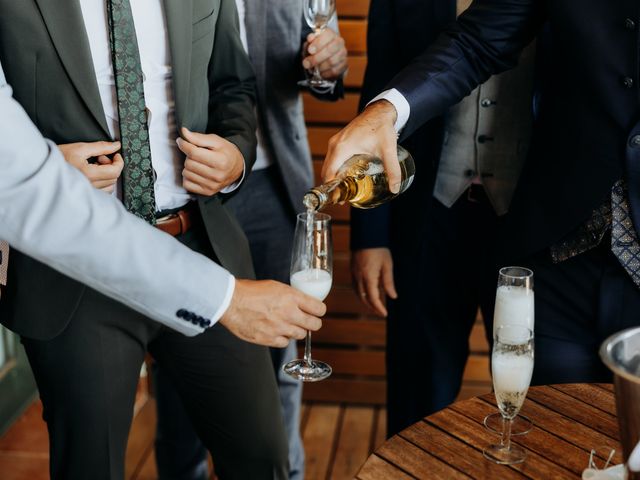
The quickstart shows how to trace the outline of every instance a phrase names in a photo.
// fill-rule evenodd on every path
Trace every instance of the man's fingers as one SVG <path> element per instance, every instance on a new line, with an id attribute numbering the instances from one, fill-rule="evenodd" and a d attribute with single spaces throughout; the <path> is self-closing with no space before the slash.
<path id="1" fill-rule="evenodd" d="M 101 155 L 110 155 L 120 150 L 121 146 L 120 142 L 107 142 L 102 141 L 98 142 L 92 142 L 80 144 L 77 152 L 87 159 L 93 157 L 98 157 Z"/>
<path id="2" fill-rule="evenodd" d="M 367 298 L 374 310 L 381 315 L 387 317 L 387 311 L 382 300 L 380 292 L 379 283 L 377 276 L 372 275 L 367 277 L 365 284 L 366 290 Z"/>
<path id="3" fill-rule="evenodd" d="M 393 272 L 393 266 L 391 262 L 383 264 L 382 276 L 382 280 L 383 286 L 385 292 L 389 297 L 393 299 L 397 299 L 398 295 L 395 286 Z"/>
<path id="4" fill-rule="evenodd" d="M 183 182 L 187 181 L 191 182 L 200 186 L 204 193 L 202 193 L 210 196 L 222 189 L 223 185 L 216 181 L 211 180 L 196 173 L 190 170 L 184 169 L 182 173 L 183 178 Z"/>
<path id="5" fill-rule="evenodd" d="M 115 189 L 115 184 L 112 184 L 112 185 L 105 187 L 99 188 L 101 190 L 107 193 L 113 193 Z M 95 187 L 95 185 L 93 186 Z M 97 188 L 99 187 L 96 187 Z"/>
<path id="6" fill-rule="evenodd" d="M 301 311 L 300 314 L 292 318 L 292 320 L 296 326 L 306 331 L 318 331 L 322 326 L 322 320 L 316 316 L 310 315 Z"/>
<path id="7" fill-rule="evenodd" d="M 303 60 L 303 68 L 309 69 L 321 64 L 335 56 L 341 52 L 344 46 L 344 41 L 340 38 L 335 38 L 321 47 L 317 49 L 317 51 Z M 317 42 L 313 42 L 308 48 L 310 54 L 311 53 L 310 49 L 315 47 Z"/>
<path id="8" fill-rule="evenodd" d="M 117 180 L 123 168 L 119 165 L 110 164 L 104 165 L 95 164 L 91 164 L 86 166 L 85 173 L 88 179 L 94 182 L 102 180 L 113 181 Z"/>
<path id="9" fill-rule="evenodd" d="M 282 336 L 277 336 L 279 337 L 275 337 L 271 342 L 270 341 L 268 346 L 276 348 L 285 348 L 289 345 L 290 339 L 286 337 Z"/>
<path id="10" fill-rule="evenodd" d="M 314 55 L 322 50 L 325 46 L 333 41 L 337 36 L 337 35 L 332 29 L 328 28 L 323 30 L 318 34 L 311 34 L 307 36 L 307 40 L 308 44 L 307 51 L 310 55 Z"/>
<path id="11" fill-rule="evenodd" d="M 101 156 L 97 157 L 97 163 L 101 165 L 109 165 L 112 163 L 112 159 L 105 155 L 99 155 Z"/>
<path id="12" fill-rule="evenodd" d="M 215 149 L 223 147 L 225 140 L 221 137 L 217 135 L 213 134 L 204 134 L 191 131 L 184 127 L 181 127 L 181 133 L 182 137 L 189 142 L 199 147 L 210 148 Z"/>
<path id="13" fill-rule="evenodd" d="M 298 291 L 294 290 L 299 308 L 303 311 L 311 315 L 318 317 L 324 316 L 326 312 L 326 308 L 325 304 L 321 301 L 311 296 Z"/>

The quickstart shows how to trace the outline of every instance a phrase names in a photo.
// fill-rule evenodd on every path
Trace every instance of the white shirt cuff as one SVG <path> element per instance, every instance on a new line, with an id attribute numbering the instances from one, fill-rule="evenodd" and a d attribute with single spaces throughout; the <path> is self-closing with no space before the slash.
<path id="1" fill-rule="evenodd" d="M 227 289 L 223 301 L 220 305 L 215 313 L 211 319 L 212 322 L 209 328 L 214 326 L 220 319 L 222 317 L 229 307 L 232 299 L 235 288 L 235 277 L 229 274 L 228 278 Z"/>
<path id="2" fill-rule="evenodd" d="M 227 194 L 231 193 L 237 189 L 241 185 L 245 178 L 246 172 L 246 162 L 245 164 L 243 160 L 243 171 L 242 175 L 240 179 L 224 188 L 219 192 L 223 194 Z"/>
<path id="3" fill-rule="evenodd" d="M 367 106 L 379 100 L 387 100 L 395 107 L 397 114 L 397 118 L 394 127 L 397 133 L 399 134 L 405 126 L 409 119 L 410 115 L 410 105 L 406 99 L 397 89 L 394 88 L 389 90 L 384 91 L 369 102 Z"/>

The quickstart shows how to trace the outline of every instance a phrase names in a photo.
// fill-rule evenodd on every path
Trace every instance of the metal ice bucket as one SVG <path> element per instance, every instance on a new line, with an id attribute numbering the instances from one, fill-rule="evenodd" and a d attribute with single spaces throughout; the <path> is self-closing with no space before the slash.
<path id="1" fill-rule="evenodd" d="M 600 349 L 600 355 L 603 361 L 614 374 L 616 406 L 625 463 L 627 464 L 629 480 L 640 480 L 640 328 L 631 328 L 613 335 L 604 342 Z"/>

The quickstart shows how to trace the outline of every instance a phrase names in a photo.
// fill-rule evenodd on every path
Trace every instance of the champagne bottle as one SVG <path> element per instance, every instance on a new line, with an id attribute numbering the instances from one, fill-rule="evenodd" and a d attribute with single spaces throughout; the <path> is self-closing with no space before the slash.
<path id="1" fill-rule="evenodd" d="M 345 162 L 338 172 L 336 178 L 322 185 L 313 188 L 303 197 L 303 203 L 307 210 L 319 210 L 329 205 L 349 202 L 352 206 L 363 209 L 374 208 L 394 198 L 408 189 L 414 179 L 415 167 L 413 159 L 409 152 L 398 145 L 398 158 L 402 176 L 399 192 L 394 194 L 389 190 L 387 176 L 381 159 L 372 155 L 364 154 L 355 155 Z"/>

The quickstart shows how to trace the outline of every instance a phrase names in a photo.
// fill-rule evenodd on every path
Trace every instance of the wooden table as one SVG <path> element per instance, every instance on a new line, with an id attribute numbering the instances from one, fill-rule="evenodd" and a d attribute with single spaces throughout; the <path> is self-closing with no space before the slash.
<path id="1" fill-rule="evenodd" d="M 526 435 L 513 437 L 513 441 L 526 449 L 529 455 L 523 464 L 512 466 L 497 465 L 484 458 L 482 452 L 484 447 L 500 439 L 486 430 L 482 422 L 486 415 L 497 411 L 494 395 L 490 394 L 458 402 L 439 412 L 427 417 L 388 440 L 370 456 L 357 475 L 358 480 L 399 480 L 411 478 L 430 479 L 520 479 L 524 478 L 547 480 L 581 478 L 582 471 L 588 466 L 590 449 L 597 448 L 598 464 L 602 466 L 611 449 L 616 449 L 612 464 L 622 463 L 612 384 L 574 384 L 531 387 L 521 412 L 533 420 L 534 428 Z"/>

